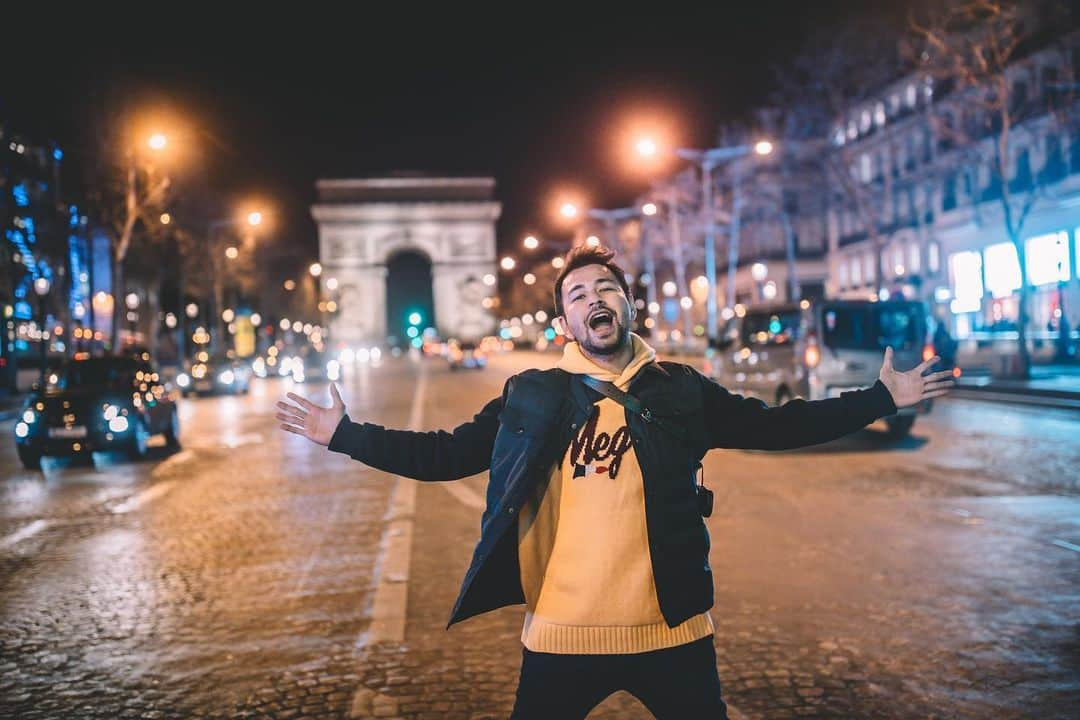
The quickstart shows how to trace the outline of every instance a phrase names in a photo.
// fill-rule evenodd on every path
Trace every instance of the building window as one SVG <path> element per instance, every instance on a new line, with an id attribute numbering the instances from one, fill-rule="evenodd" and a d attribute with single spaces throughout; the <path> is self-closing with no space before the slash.
<path id="1" fill-rule="evenodd" d="M 866 254 L 863 259 L 864 263 L 864 282 L 867 284 L 873 284 L 875 277 L 874 267 L 875 259 L 875 254 Z"/>
<path id="2" fill-rule="evenodd" d="M 895 93 L 890 96 L 889 101 L 889 110 L 890 114 L 895 116 L 899 112 L 900 106 L 900 95 Z"/>
<path id="3" fill-rule="evenodd" d="M 853 286 L 858 286 L 862 284 L 861 262 L 858 257 L 851 257 L 851 282 Z"/>
<path id="4" fill-rule="evenodd" d="M 842 127 L 837 127 L 834 132 L 833 136 L 833 140 L 834 144 L 839 146 L 844 144 L 845 138 L 844 131 Z"/>
<path id="5" fill-rule="evenodd" d="M 893 254 L 893 272 L 897 275 L 904 275 L 906 271 L 904 264 L 904 258 L 903 247 L 899 244 L 894 247 Z"/>
<path id="6" fill-rule="evenodd" d="M 909 108 L 914 108 L 917 101 L 917 91 L 914 84 L 909 84 L 906 89 L 906 93 L 905 97 L 906 103 Z"/>
<path id="7" fill-rule="evenodd" d="M 1009 185 L 1010 192 L 1015 193 L 1020 193 L 1025 192 L 1031 189 L 1033 185 L 1029 149 L 1025 148 L 1018 154 L 1016 161 L 1016 165 L 1013 178 Z"/>
<path id="8" fill-rule="evenodd" d="M 950 305 L 950 309 L 954 314 L 978 311 L 981 307 L 981 302 L 984 292 L 982 278 L 982 259 L 979 253 L 974 251 L 965 251 L 953 254 L 949 258 L 949 262 L 953 299 Z"/>
<path id="9" fill-rule="evenodd" d="M 865 184 L 871 180 L 872 172 L 872 161 L 871 156 L 867 153 L 863 153 L 859 159 L 859 169 L 860 177 Z"/>
<path id="10" fill-rule="evenodd" d="M 942 210 L 946 212 L 957 208 L 957 196 L 956 191 L 957 179 L 955 173 L 949 173 L 944 179 L 942 193 Z"/>
<path id="11" fill-rule="evenodd" d="M 848 284 L 848 266 L 846 258 L 841 258 L 838 264 L 837 269 L 838 284 L 841 289 L 847 288 Z"/>
<path id="12" fill-rule="evenodd" d="M 860 118 L 860 131 L 864 133 L 869 132 L 871 125 L 871 115 L 869 110 L 862 110 Z"/>
<path id="13" fill-rule="evenodd" d="M 886 115 L 884 103 L 879 102 L 875 105 L 874 114 L 874 120 L 877 126 L 882 127 L 886 121 Z"/>
<path id="14" fill-rule="evenodd" d="M 928 243 L 927 252 L 927 261 L 929 272 L 936 273 L 939 269 L 939 247 L 937 243 L 933 241 Z"/>
<path id="15" fill-rule="evenodd" d="M 858 129 L 855 120 L 850 120 L 847 127 L 847 135 L 849 140 L 854 140 L 858 135 Z"/>
<path id="16" fill-rule="evenodd" d="M 1051 183 L 1063 179 L 1066 174 L 1066 168 L 1062 157 L 1060 137 L 1057 133 L 1049 133 L 1045 138 L 1045 159 L 1043 167 L 1040 173 L 1040 183 Z"/>
<path id="17" fill-rule="evenodd" d="M 1071 276 L 1069 258 L 1068 237 L 1065 231 L 1029 238 L 1025 244 L 1027 273 L 1029 284 L 1037 286 L 1069 281 Z"/>
<path id="18" fill-rule="evenodd" d="M 1007 297 L 1020 288 L 1021 284 L 1021 277 L 1018 259 L 1014 245 L 1009 241 L 988 246 L 983 250 L 986 279 L 986 289 L 990 291 L 994 298 Z"/>
<path id="19" fill-rule="evenodd" d="M 908 268 L 911 273 L 919 273 L 921 266 L 921 261 L 919 244 L 913 240 L 909 246 L 909 253 Z"/>

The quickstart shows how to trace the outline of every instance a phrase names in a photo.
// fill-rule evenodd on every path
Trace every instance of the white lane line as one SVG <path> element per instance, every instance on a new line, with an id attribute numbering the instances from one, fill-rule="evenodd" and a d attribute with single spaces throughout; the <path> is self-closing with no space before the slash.
<path id="1" fill-rule="evenodd" d="M 228 437 L 222 444 L 226 447 L 232 449 L 245 445 L 262 443 L 264 439 L 263 435 L 259 433 L 248 433 L 243 435 Z"/>
<path id="2" fill-rule="evenodd" d="M 1074 544 L 1063 540 L 1058 539 L 1054 539 L 1052 542 L 1053 545 L 1074 551 L 1080 552 L 1080 546 Z"/>
<path id="3" fill-rule="evenodd" d="M 8 535 L 0 540 L 0 549 L 6 549 L 13 546 L 21 541 L 34 535 L 43 530 L 50 525 L 50 521 L 38 519 L 34 521 L 15 532 Z"/>
<path id="4" fill-rule="evenodd" d="M 162 481 L 139 493 L 112 508 L 112 512 L 116 514 L 128 513 L 134 511 L 157 498 L 167 494 L 176 484 L 177 480 Z"/>
<path id="5" fill-rule="evenodd" d="M 455 498 L 467 506 L 477 509 L 484 509 L 486 505 L 486 499 L 459 480 L 452 482 L 440 482 L 439 485 Z"/>
<path id="6" fill-rule="evenodd" d="M 415 507 L 416 481 L 398 476 L 385 518 L 388 522 L 380 542 L 380 554 L 375 567 L 377 582 L 371 609 L 371 621 L 366 631 L 358 637 L 356 647 L 362 654 L 367 646 L 382 642 L 403 643 L 405 632 L 408 586 Z M 349 712 L 349 718 L 367 718 L 379 714 L 397 715 L 397 701 L 393 698 L 361 685 L 354 693 Z M 423 408 L 427 385 L 427 375 L 422 365 L 420 375 L 415 388 L 408 426 L 409 430 L 419 430 L 422 424 Z"/>
<path id="7" fill-rule="evenodd" d="M 403 643 L 404 635 L 416 492 L 416 481 L 398 476 L 385 518 L 387 524 L 380 542 L 381 552 L 376 565 L 377 583 L 372 604 L 370 626 L 358 641 L 358 648 L 381 642 Z M 408 426 L 411 431 L 421 428 L 427 385 L 427 374 L 422 368 L 414 393 Z"/>
<path id="8" fill-rule="evenodd" d="M 172 456 L 159 463 L 152 471 L 151 475 L 155 477 L 159 476 L 179 465 L 183 464 L 195 458 L 195 453 L 190 450 L 184 450 Z"/>

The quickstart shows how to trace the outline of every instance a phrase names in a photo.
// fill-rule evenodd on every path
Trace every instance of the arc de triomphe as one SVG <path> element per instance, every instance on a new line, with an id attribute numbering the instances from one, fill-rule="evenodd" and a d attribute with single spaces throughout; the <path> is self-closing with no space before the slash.
<path id="1" fill-rule="evenodd" d="M 496 331 L 495 317 L 482 306 L 483 298 L 493 295 L 496 287 L 484 283 L 484 277 L 496 274 L 495 224 L 502 206 L 494 200 L 495 181 L 491 178 L 456 178 L 394 177 L 366 179 L 326 179 L 316 181 L 318 199 L 311 212 L 318 226 L 323 298 L 336 297 L 339 310 L 330 323 L 330 338 L 347 344 L 382 343 L 386 340 L 387 263 L 398 253 L 409 251 L 425 256 L 431 264 L 436 329 L 442 338 L 476 339 Z M 328 278 L 336 278 L 337 288 L 332 291 L 325 286 Z"/>

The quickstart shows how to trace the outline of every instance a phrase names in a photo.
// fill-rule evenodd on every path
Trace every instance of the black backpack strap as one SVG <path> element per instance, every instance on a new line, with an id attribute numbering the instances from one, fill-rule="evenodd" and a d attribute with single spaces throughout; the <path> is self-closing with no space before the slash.
<path id="1" fill-rule="evenodd" d="M 577 375 L 583 383 L 623 406 L 642 418 L 647 423 L 654 424 L 662 430 L 674 436 L 681 442 L 685 442 L 685 432 L 683 428 L 673 425 L 654 415 L 650 409 L 642 404 L 636 397 L 623 391 L 612 383 L 600 380 L 585 374 Z"/>

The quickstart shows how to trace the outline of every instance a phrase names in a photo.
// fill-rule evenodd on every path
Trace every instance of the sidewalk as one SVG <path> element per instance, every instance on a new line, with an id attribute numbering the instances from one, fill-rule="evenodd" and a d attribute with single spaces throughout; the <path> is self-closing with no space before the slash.
<path id="1" fill-rule="evenodd" d="M 956 397 L 985 400 L 1023 403 L 1076 409 L 1080 409 L 1080 363 L 1052 365 L 1032 365 L 1031 378 L 1026 380 L 994 377 L 987 372 L 966 372 L 958 379 L 957 387 L 951 394 Z"/>

